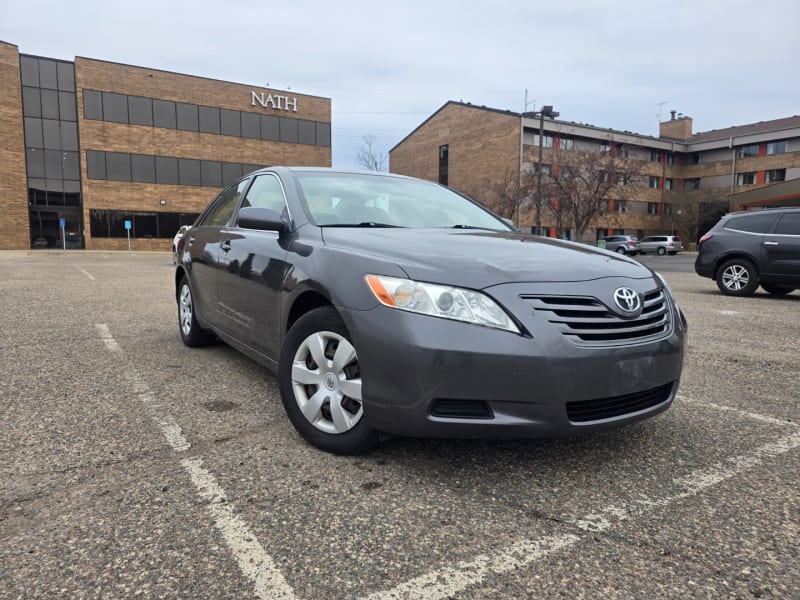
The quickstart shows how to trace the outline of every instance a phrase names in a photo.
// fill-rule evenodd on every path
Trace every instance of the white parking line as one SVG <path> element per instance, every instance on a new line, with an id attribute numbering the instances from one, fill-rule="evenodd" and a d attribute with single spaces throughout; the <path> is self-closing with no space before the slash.
<path id="1" fill-rule="evenodd" d="M 273 560 L 266 552 L 242 518 L 236 514 L 225 493 L 211 473 L 204 468 L 201 458 L 184 458 L 180 463 L 187 472 L 199 495 L 208 502 L 207 508 L 244 575 L 253 583 L 255 595 L 260 598 L 291 600 L 295 598 L 294 591 L 288 584 Z M 124 368 L 122 372 L 129 385 L 137 395 L 173 449 L 178 452 L 184 452 L 190 449 L 191 445 L 179 426 L 159 403 L 149 387 L 133 368 Z M 99 336 L 109 351 L 119 355 L 123 351 L 111 334 L 107 324 L 95 324 Z"/>
<path id="2" fill-rule="evenodd" d="M 704 406 L 715 410 L 734 413 L 752 420 L 764 422 L 770 424 L 782 426 L 789 426 L 798 427 L 800 424 L 782 419 L 750 412 L 736 408 L 717 404 L 711 402 L 698 400 L 684 396 L 680 393 L 677 397 L 678 401 Z"/>
<path id="3" fill-rule="evenodd" d="M 91 280 L 95 280 L 97 279 L 84 269 L 76 265 L 72 265 L 84 274 Z"/>
<path id="4" fill-rule="evenodd" d="M 559 535 L 546 536 L 537 540 L 524 540 L 490 555 L 485 555 L 428 573 L 401 584 L 390 590 L 377 592 L 366 596 L 364 600 L 387 600 L 412 598 L 430 600 L 438 600 L 454 595 L 482 582 L 485 576 L 492 574 L 503 574 L 524 566 L 586 539 L 586 534 L 563 533 Z M 571 522 L 578 530 L 595 533 L 604 532 L 626 520 L 643 515 L 678 501 L 690 498 L 716 485 L 754 468 L 768 459 L 780 456 L 800 447 L 800 428 L 792 433 L 751 452 L 695 471 L 673 482 L 682 489 L 674 494 L 611 504 L 596 512 L 588 514 Z M 759 420 L 772 423 L 776 420 L 758 415 L 736 411 Z M 794 423 L 780 422 L 782 426 Z M 734 410 L 727 407 L 718 407 L 727 410 Z"/>

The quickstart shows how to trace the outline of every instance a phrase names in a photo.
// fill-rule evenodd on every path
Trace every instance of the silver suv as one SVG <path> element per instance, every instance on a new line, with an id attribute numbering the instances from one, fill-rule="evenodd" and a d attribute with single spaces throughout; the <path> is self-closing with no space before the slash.
<path id="1" fill-rule="evenodd" d="M 681 241 L 678 236 L 670 235 L 656 235 L 644 237 L 640 242 L 642 254 L 655 253 L 662 256 L 666 254 L 674 255 L 683 249 Z"/>
<path id="2" fill-rule="evenodd" d="M 599 240 L 605 242 L 605 249 L 622 254 L 636 255 L 643 252 L 637 237 L 628 235 L 614 235 L 601 238 Z"/>

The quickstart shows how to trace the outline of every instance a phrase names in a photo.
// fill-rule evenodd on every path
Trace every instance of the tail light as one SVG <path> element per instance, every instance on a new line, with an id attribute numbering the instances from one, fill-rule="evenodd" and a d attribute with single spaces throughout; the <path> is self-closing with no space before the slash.
<path id="1" fill-rule="evenodd" d="M 635 245 L 636 242 L 630 240 L 626 242 L 628 243 L 626 244 L 631 245 Z"/>
<path id="2" fill-rule="evenodd" d="M 704 234 L 700 239 L 698 243 L 698 249 L 705 241 L 709 240 L 714 236 L 711 234 Z"/>

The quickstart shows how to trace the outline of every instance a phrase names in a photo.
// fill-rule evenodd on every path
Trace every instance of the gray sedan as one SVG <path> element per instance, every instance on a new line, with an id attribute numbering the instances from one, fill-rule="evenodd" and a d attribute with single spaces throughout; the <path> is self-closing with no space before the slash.
<path id="1" fill-rule="evenodd" d="M 218 337 L 277 374 L 282 400 L 289 419 L 307 441 L 329 452 L 350 454 L 368 451 L 383 433 L 406 436 L 461 437 L 553 437 L 607 429 L 650 417 L 668 408 L 678 390 L 687 325 L 665 281 L 650 269 L 624 256 L 583 245 L 522 234 L 478 204 L 438 184 L 387 174 L 336 171 L 327 169 L 276 167 L 253 172 L 220 193 L 189 231 L 174 275 L 180 334 L 186 346 L 201 346 Z"/>

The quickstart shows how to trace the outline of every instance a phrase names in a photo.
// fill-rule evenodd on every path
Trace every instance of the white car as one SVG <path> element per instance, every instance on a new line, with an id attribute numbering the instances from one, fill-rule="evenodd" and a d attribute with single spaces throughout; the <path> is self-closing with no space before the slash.
<path id="1" fill-rule="evenodd" d="M 172 248 L 173 264 L 177 264 L 178 256 L 181 250 L 183 245 L 183 241 L 186 233 L 190 227 L 189 225 L 184 225 L 179 228 L 173 239 Z"/>

